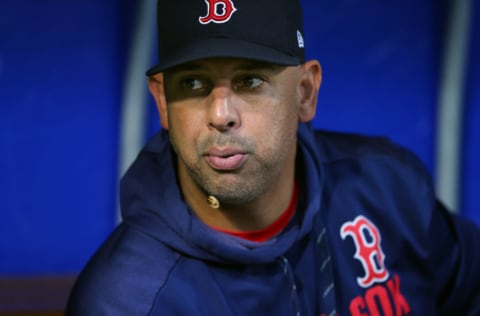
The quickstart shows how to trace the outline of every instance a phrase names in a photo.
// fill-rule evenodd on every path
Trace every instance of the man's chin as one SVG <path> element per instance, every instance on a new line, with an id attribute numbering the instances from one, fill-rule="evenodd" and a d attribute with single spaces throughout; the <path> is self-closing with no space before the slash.
<path id="1" fill-rule="evenodd" d="M 257 199 L 260 194 L 258 193 L 259 189 L 249 187 L 244 185 L 239 185 L 225 184 L 221 187 L 211 188 L 206 190 L 207 194 L 215 197 L 219 201 L 221 205 L 228 205 L 237 206 L 247 204 Z"/>

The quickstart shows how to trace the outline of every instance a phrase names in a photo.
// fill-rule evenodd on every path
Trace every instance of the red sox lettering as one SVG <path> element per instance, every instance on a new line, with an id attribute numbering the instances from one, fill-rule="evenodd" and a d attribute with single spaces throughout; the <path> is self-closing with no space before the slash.
<path id="1" fill-rule="evenodd" d="M 342 239 L 346 239 L 349 235 L 353 240 L 356 250 L 354 258 L 360 261 L 364 270 L 365 275 L 361 277 L 357 277 L 357 282 L 359 286 L 366 289 L 365 293 L 356 297 L 350 302 L 349 308 L 351 316 L 359 316 L 380 315 L 399 316 L 408 315 L 411 310 L 408 302 L 400 291 L 400 277 L 396 275 L 391 276 L 384 263 L 386 256 L 381 246 L 381 236 L 380 232 L 374 223 L 364 216 L 361 215 L 356 217 L 353 221 L 344 223 L 340 230 L 340 235 Z"/>
<path id="2" fill-rule="evenodd" d="M 232 0 L 205 0 L 207 7 L 207 15 L 198 19 L 201 24 L 207 24 L 211 22 L 218 23 L 224 23 L 230 20 L 233 14 L 237 9 L 236 9 Z"/>

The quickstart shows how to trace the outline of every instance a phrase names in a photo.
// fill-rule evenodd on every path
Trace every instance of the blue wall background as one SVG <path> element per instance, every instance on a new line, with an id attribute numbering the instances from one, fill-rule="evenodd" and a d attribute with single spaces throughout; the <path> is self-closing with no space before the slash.
<path id="1" fill-rule="evenodd" d="M 433 171 L 434 136 L 435 130 L 434 122 L 442 47 L 444 15 L 439 1 L 404 1 L 400 4 L 376 0 L 371 0 L 367 3 L 351 1 L 305 1 L 312 10 L 306 11 L 307 44 L 312 44 L 316 48 L 308 54 L 313 58 L 318 58 L 323 66 L 324 77 L 315 125 L 322 128 L 371 134 L 388 135 L 396 141 L 415 151 Z"/>
<path id="2" fill-rule="evenodd" d="M 462 194 L 462 214 L 472 219 L 480 226 L 480 1 L 474 1 L 474 17 L 472 29 L 468 71 L 466 92 L 465 99 L 466 104 L 464 126 L 464 139 L 463 166 L 462 175 L 464 179 Z"/>
<path id="3" fill-rule="evenodd" d="M 0 3 L 0 209 L 2 213 L 0 224 L 0 275 L 77 273 L 102 241 L 114 227 L 116 218 L 119 118 L 124 73 L 137 1 L 131 0 L 75 1 L 55 0 L 44 1 L 21 0 Z M 434 150 L 436 106 L 448 2 L 441 0 L 407 0 L 396 3 L 374 0 L 366 2 L 341 0 L 333 1 L 302 0 L 305 10 L 306 41 L 309 57 L 319 59 L 323 65 L 324 77 L 315 127 L 388 136 L 416 152 L 430 169 L 434 171 Z M 479 6 L 477 2 L 475 9 L 475 25 L 471 40 L 464 137 L 462 213 L 480 223 L 480 201 L 478 191 L 480 184 L 480 62 Z M 158 129 L 157 117 L 152 108 L 150 131 Z"/>
<path id="4" fill-rule="evenodd" d="M 120 96 L 132 14 L 133 2 L 113 0 L 55 1 L 15 0 L 0 3 L 0 196 L 0 207 L 2 214 L 0 224 L 0 274 L 66 273 L 78 271 L 92 252 L 111 230 L 115 221 L 117 174 L 117 142 Z"/>

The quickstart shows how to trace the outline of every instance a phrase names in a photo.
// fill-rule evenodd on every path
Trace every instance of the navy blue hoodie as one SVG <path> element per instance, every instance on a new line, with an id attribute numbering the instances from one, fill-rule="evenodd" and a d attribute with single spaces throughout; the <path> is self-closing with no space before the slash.
<path id="1" fill-rule="evenodd" d="M 265 242 L 249 242 L 211 229 L 201 222 L 183 201 L 176 181 L 175 162 L 167 132 L 161 131 L 147 144 L 122 180 L 121 191 L 122 222 L 92 258 L 80 276 L 69 301 L 66 315 L 316 315 L 351 315 L 355 316 L 380 315 L 480 315 L 480 230 L 450 213 L 436 200 L 427 171 L 415 156 L 385 139 L 316 131 L 305 124 L 300 124 L 298 134 L 297 173 L 301 174 L 299 206 L 290 224 L 277 236 Z M 323 270 L 327 265 L 333 269 L 333 283 L 324 281 L 328 277 Z M 329 252 L 320 246 L 320 240 L 327 240 Z M 336 310 L 327 307 L 329 303 L 336 305 Z"/>

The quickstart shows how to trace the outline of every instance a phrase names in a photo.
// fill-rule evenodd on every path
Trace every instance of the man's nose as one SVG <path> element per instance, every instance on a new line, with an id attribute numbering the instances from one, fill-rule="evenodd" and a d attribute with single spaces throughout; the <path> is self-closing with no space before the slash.
<path id="1" fill-rule="evenodd" d="M 240 127 L 240 117 L 236 103 L 236 96 L 228 85 L 213 87 L 210 95 L 209 116 L 209 120 L 208 122 L 209 128 L 216 129 L 221 132 L 225 132 Z"/>

